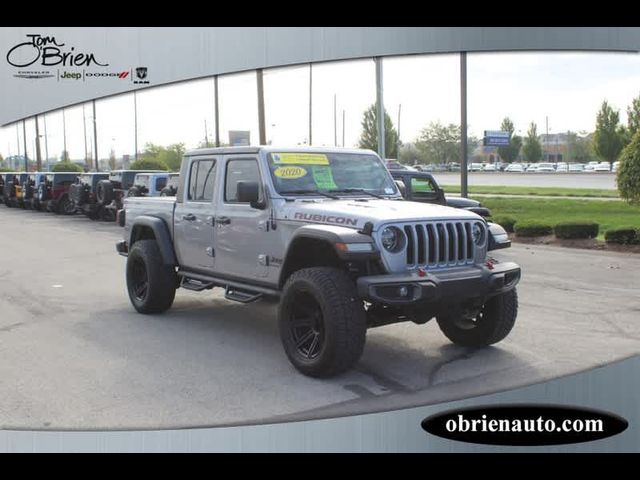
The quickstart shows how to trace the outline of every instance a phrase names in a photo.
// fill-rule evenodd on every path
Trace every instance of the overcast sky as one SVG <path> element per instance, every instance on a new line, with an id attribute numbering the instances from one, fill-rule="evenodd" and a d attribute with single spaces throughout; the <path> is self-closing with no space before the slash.
<path id="1" fill-rule="evenodd" d="M 544 133 L 547 116 L 550 133 L 594 130 L 596 113 L 605 98 L 620 112 L 622 121 L 626 123 L 626 109 L 632 99 L 640 94 L 640 54 L 586 53 L 493 53 L 468 55 L 468 117 L 470 134 L 480 136 L 483 130 L 498 129 L 503 118 L 509 116 L 523 135 L 532 121 L 537 123 L 539 133 Z M 460 113 L 459 55 L 432 55 L 388 58 L 384 60 L 384 97 L 387 110 L 396 126 L 401 105 L 400 137 L 404 142 L 413 141 L 430 122 L 459 123 Z M 360 124 L 364 110 L 375 101 L 375 69 L 373 59 L 313 65 L 313 145 L 334 145 L 334 134 L 342 146 L 344 110 L 344 142 L 346 146 L 356 146 L 360 132 Z M 212 78 L 141 91 L 136 94 L 138 117 L 138 150 L 142 150 L 146 141 L 166 145 L 178 142 L 194 147 L 207 136 L 212 142 L 214 131 L 214 92 Z M 295 145 L 308 142 L 309 94 L 309 66 L 266 70 L 264 79 L 267 140 L 278 145 Z M 252 143 L 258 143 L 257 99 L 255 72 L 219 77 L 220 139 L 228 142 L 228 130 L 250 130 Z M 134 108 L 133 93 L 97 101 L 98 147 L 101 158 L 107 158 L 112 147 L 118 156 L 134 152 Z M 65 109 L 67 147 L 73 159 L 84 159 L 85 143 L 82 106 Z M 46 115 L 47 143 L 50 157 L 59 156 L 64 147 L 62 112 Z M 4 127 L 0 133 L 0 152 L 4 156 L 17 153 L 17 142 L 23 152 L 22 127 Z M 91 152 L 93 148 L 91 103 L 85 106 L 87 150 Z M 28 155 L 34 157 L 35 125 L 32 119 L 26 123 Z M 334 132 L 334 94 L 337 108 L 337 127 Z M 41 120 L 40 127 L 43 135 L 45 123 Z"/>

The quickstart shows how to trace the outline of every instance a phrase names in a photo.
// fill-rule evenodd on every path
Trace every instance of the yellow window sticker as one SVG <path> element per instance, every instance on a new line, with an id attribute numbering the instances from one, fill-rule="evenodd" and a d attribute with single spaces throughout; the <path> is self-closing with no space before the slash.
<path id="1" fill-rule="evenodd" d="M 274 172 L 274 175 L 279 178 L 286 179 L 296 179 L 304 177 L 308 173 L 306 169 L 302 167 L 298 166 L 278 167 Z"/>
<path id="2" fill-rule="evenodd" d="M 329 166 L 329 158 L 324 154 L 300 153 L 273 153 L 272 156 L 274 163 L 279 164 L 311 165 L 322 165 Z"/>

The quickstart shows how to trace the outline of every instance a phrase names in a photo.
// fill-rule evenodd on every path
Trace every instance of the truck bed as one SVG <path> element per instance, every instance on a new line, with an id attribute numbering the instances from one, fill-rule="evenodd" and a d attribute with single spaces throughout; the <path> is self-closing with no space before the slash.
<path id="1" fill-rule="evenodd" d="M 176 202 L 176 197 L 129 197 L 124 200 L 125 220 L 125 229 L 128 233 L 135 218 L 146 215 L 161 218 L 166 223 L 172 238 L 174 233 L 173 219 Z"/>

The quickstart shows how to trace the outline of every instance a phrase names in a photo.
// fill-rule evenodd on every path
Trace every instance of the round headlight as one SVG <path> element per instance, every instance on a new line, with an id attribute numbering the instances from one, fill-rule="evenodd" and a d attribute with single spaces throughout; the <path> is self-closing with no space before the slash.
<path id="1" fill-rule="evenodd" d="M 387 251 L 392 252 L 397 252 L 403 247 L 404 235 L 401 230 L 396 227 L 386 227 L 381 234 L 381 241 L 382 245 Z"/>
<path id="2" fill-rule="evenodd" d="M 478 222 L 473 224 L 472 231 L 472 237 L 475 244 L 479 246 L 483 244 L 485 240 L 485 230 L 484 225 Z"/>

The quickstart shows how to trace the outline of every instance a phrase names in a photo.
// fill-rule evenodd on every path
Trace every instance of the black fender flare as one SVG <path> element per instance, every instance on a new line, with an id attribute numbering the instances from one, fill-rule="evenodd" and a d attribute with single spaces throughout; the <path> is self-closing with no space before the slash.
<path id="1" fill-rule="evenodd" d="M 159 248 L 165 265 L 178 266 L 177 258 L 175 253 L 172 239 L 167 224 L 161 219 L 157 217 L 143 215 L 135 218 L 130 231 L 128 245 L 129 251 L 138 239 L 138 233 L 142 229 L 151 229 Z"/>
<path id="2" fill-rule="evenodd" d="M 297 229 L 291 238 L 287 247 L 280 272 L 279 280 L 279 284 L 283 285 L 283 280 L 289 269 L 289 263 L 292 257 L 291 253 L 298 243 L 305 240 L 311 240 L 323 242 L 331 248 L 337 255 L 340 260 L 347 261 L 353 261 L 374 259 L 379 257 L 379 251 L 375 248 L 375 243 L 372 237 L 350 228 L 339 226 L 319 224 L 317 225 L 306 225 Z M 357 252 L 348 252 L 337 248 L 336 244 L 354 244 L 352 243 L 372 244 L 371 251 Z"/>

